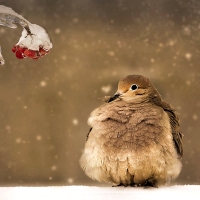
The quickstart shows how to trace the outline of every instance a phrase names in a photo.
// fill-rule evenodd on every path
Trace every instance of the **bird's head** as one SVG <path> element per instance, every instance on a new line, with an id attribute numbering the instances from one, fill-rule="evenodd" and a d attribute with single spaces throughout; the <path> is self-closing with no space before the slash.
<path id="1" fill-rule="evenodd" d="M 141 75 L 130 75 L 126 77 L 119 81 L 118 85 L 118 89 L 114 96 L 113 96 L 107 101 L 109 102 L 113 101 L 117 99 L 120 99 L 126 102 L 135 103 L 147 102 L 154 101 L 161 101 L 161 97 L 160 95 L 154 86 L 150 81 L 149 79 Z"/>

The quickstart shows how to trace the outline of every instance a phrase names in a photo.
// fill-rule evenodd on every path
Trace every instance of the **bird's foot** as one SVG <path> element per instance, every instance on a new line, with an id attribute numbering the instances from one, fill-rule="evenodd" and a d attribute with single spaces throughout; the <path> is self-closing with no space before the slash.
<path id="1" fill-rule="evenodd" d="M 112 187 L 140 187 L 143 185 L 134 183 L 129 184 L 125 184 L 121 183 L 117 185 L 113 185 Z"/>
<path id="2" fill-rule="evenodd" d="M 122 183 L 121 183 L 117 185 L 113 185 L 112 187 L 127 187 L 127 185 L 125 185 Z"/>
<path id="3" fill-rule="evenodd" d="M 150 178 L 146 180 L 140 185 L 143 186 L 145 188 L 150 188 L 151 187 L 158 188 L 157 184 L 157 180 L 154 179 L 154 178 Z"/>

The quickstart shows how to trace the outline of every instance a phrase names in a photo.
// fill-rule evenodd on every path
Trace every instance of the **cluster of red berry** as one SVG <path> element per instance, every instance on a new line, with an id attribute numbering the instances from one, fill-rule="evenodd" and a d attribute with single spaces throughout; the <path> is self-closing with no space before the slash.
<path id="1" fill-rule="evenodd" d="M 12 50 L 15 54 L 18 59 L 22 59 L 28 57 L 35 60 L 39 59 L 39 58 L 44 56 L 50 51 L 48 50 L 47 50 L 41 47 L 39 47 L 39 50 L 33 50 L 29 49 L 26 47 L 18 45 L 14 45 L 16 46 L 13 46 Z"/>

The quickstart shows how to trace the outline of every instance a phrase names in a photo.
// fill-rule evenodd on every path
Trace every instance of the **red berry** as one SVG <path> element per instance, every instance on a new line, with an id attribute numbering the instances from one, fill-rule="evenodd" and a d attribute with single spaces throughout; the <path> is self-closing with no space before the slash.
<path id="1" fill-rule="evenodd" d="M 39 50 L 40 57 L 41 56 L 45 56 L 49 51 L 44 49 L 40 47 Z"/>
<path id="2" fill-rule="evenodd" d="M 38 52 L 30 49 L 26 49 L 24 52 L 24 54 L 28 57 L 33 58 L 37 58 L 38 56 Z"/>
<path id="3" fill-rule="evenodd" d="M 14 52 L 14 54 L 17 50 L 17 46 L 16 45 L 12 47 L 12 52 Z"/>
<path id="4" fill-rule="evenodd" d="M 32 58 L 33 60 L 37 60 L 41 57 L 39 56 L 36 58 Z"/>
<path id="5" fill-rule="evenodd" d="M 19 46 L 18 48 L 18 52 L 19 50 L 21 53 L 25 53 L 23 52 L 28 48 L 22 47 L 24 46 Z"/>
<path id="6" fill-rule="evenodd" d="M 16 51 L 16 57 L 19 59 L 23 59 L 24 58 L 23 54 L 19 51 Z"/>

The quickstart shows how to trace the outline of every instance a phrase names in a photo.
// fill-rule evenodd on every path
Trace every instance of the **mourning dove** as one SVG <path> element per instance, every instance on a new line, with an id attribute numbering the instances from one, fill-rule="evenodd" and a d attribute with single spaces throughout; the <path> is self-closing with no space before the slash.
<path id="1" fill-rule="evenodd" d="M 80 159 L 80 166 L 85 171 L 86 175 L 95 180 L 102 182 L 110 183 L 114 186 L 151 186 L 155 187 L 168 184 L 179 175 L 182 167 L 181 160 L 183 154 L 182 143 L 182 136 L 179 124 L 179 120 L 175 111 L 168 103 L 163 100 L 157 90 L 147 77 L 140 75 L 129 75 L 121 80 L 118 85 L 118 89 L 114 96 L 109 98 L 107 102 L 92 112 L 88 120 L 88 124 L 92 127 L 89 132 L 83 153 Z"/>

